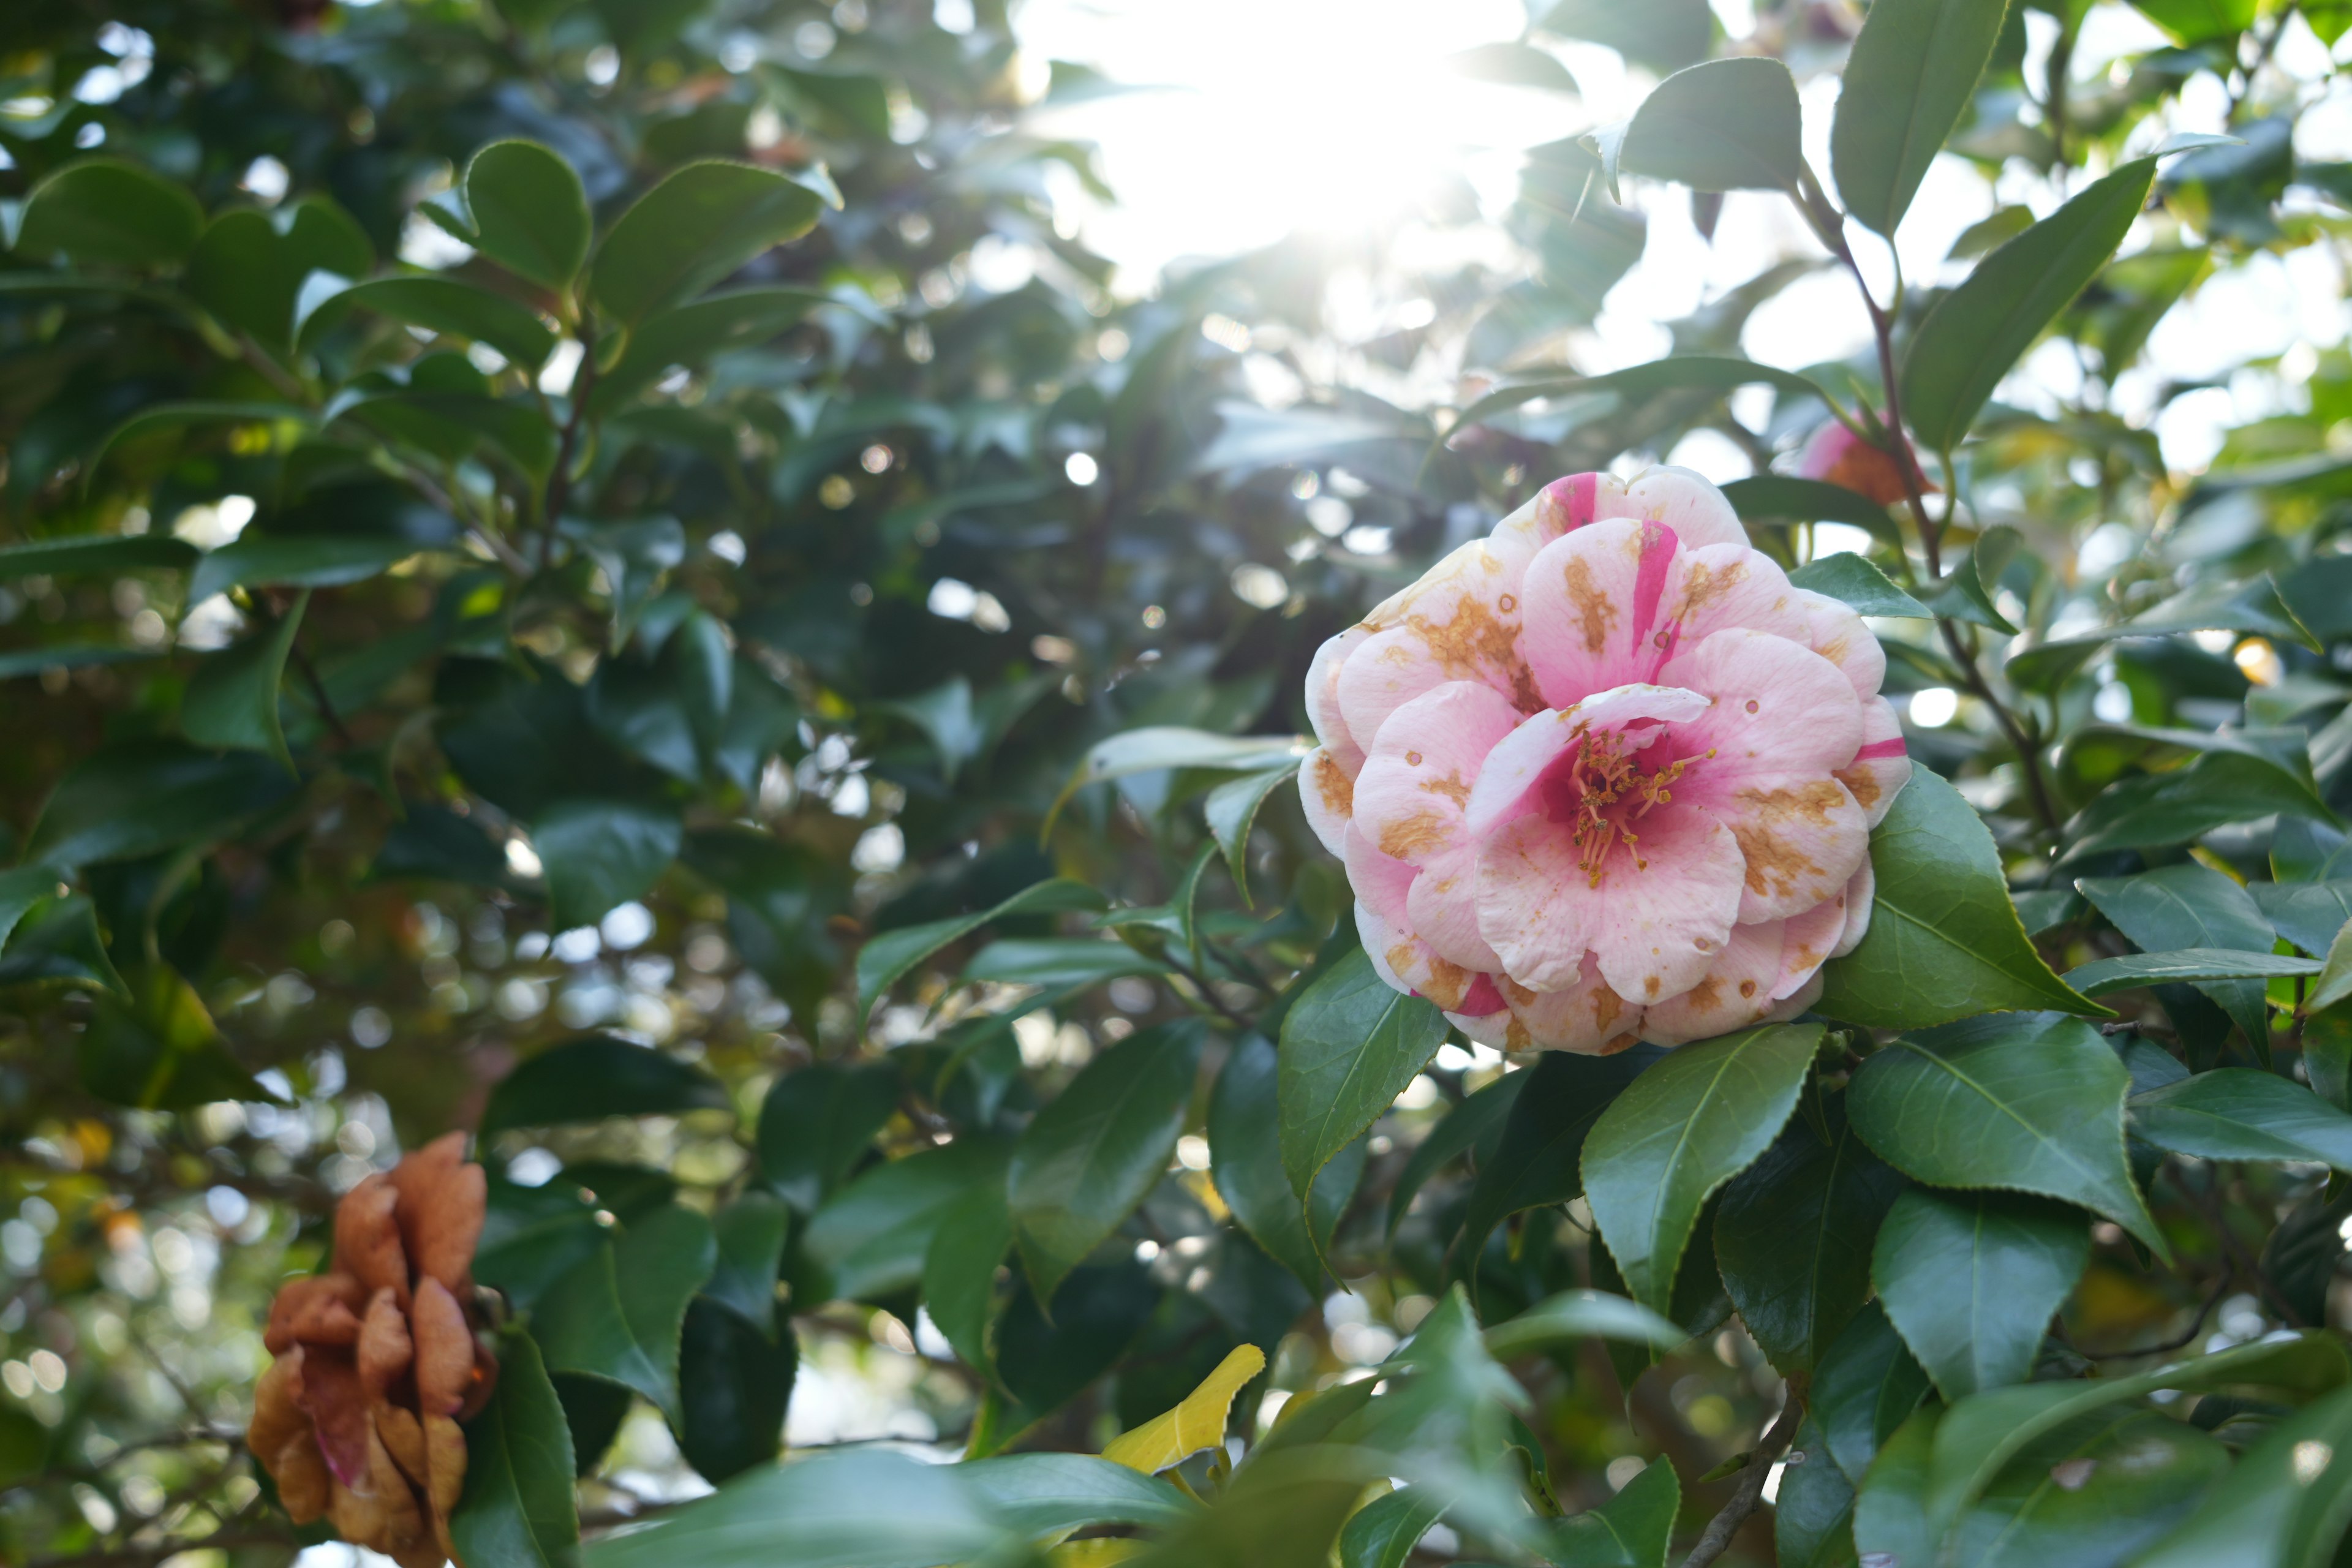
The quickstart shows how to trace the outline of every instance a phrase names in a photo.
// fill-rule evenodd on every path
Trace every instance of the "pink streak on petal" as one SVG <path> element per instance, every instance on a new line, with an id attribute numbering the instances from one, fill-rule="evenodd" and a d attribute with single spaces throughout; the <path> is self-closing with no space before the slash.
<path id="1" fill-rule="evenodd" d="M 1637 650 L 1649 642 L 1666 583 L 1668 571 L 1680 545 L 1675 531 L 1660 523 L 1645 523 L 1642 531 L 1641 553 L 1633 591 L 1633 645 Z"/>
<path id="2" fill-rule="evenodd" d="M 1574 743 L 1579 735 L 1591 730 L 1617 730 L 1639 721 L 1686 721 L 1706 711 L 1709 700 L 1697 693 L 1674 688 L 1633 684 L 1593 694 L 1570 709 L 1541 712 L 1525 721 L 1489 751 L 1468 802 L 1464 826 L 1477 837 L 1533 808 L 1531 794 L 1546 770 Z"/>
<path id="3" fill-rule="evenodd" d="M 1584 526 L 1596 520 L 1599 488 L 1602 476 L 1596 472 L 1587 472 L 1561 479 L 1546 487 L 1547 493 L 1553 497 L 1565 516 L 1565 531 Z"/>
<path id="4" fill-rule="evenodd" d="M 1874 742 L 1862 746 L 1856 752 L 1856 760 L 1864 760 L 1907 755 L 1906 743 L 1898 737 L 1891 740 Z"/>
<path id="5" fill-rule="evenodd" d="M 1458 1010 L 1465 1016 L 1483 1016 L 1504 1011 L 1507 1005 L 1490 974 L 1481 973 L 1475 977 L 1463 999 Z"/>

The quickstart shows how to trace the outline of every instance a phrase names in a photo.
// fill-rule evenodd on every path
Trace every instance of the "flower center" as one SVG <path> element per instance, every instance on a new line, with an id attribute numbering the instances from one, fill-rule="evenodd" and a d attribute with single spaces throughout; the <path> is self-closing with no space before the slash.
<path id="1" fill-rule="evenodd" d="M 1637 870 L 1648 868 L 1637 847 L 1640 837 L 1634 826 L 1654 809 L 1673 801 L 1672 787 L 1698 757 L 1684 757 L 1656 767 L 1644 767 L 1643 754 L 1663 732 L 1662 729 L 1636 737 L 1623 731 L 1588 731 L 1548 770 L 1540 786 L 1549 819 L 1567 826 L 1578 852 L 1578 862 L 1592 888 L 1601 885 L 1609 856 L 1621 844 L 1633 850 Z"/>

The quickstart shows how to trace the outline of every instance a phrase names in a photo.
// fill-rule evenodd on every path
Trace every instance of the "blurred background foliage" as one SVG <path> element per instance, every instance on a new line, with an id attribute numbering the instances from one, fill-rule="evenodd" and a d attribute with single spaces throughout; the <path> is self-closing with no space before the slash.
<path id="1" fill-rule="evenodd" d="M 16 4 L 0 22 L 0 828 L 9 838 L 0 955 L 0 1554 L 15 1562 L 160 1563 L 195 1542 L 258 1564 L 313 1545 L 276 1514 L 238 1446 L 270 1290 L 321 1257 L 335 1195 L 443 1129 L 477 1126 L 494 1183 L 481 1276 L 527 1305 L 587 1251 L 655 1238 L 672 1206 L 718 1216 L 719 1274 L 662 1307 L 685 1329 L 673 1381 L 633 1389 L 556 1368 L 593 1529 L 690 1497 L 791 1445 L 1095 1450 L 1180 1400 L 1241 1343 L 1270 1352 L 1234 1409 L 1236 1433 L 1388 1356 L 1465 1277 L 1486 1322 L 1613 1275 L 1568 1171 L 1523 1171 L 1496 1053 L 1447 1043 L 1345 1156 L 1355 1184 L 1316 1220 L 1234 1211 L 1273 1184 L 1273 1034 L 1349 901 L 1282 782 L 1316 646 L 1559 473 L 1675 459 L 1732 479 L 1759 545 L 1790 566 L 1853 552 L 1926 595 L 1920 541 L 1878 503 L 1770 489 L 1829 412 L 1801 390 L 1566 383 L 1632 363 L 1605 318 L 1642 279 L 1647 230 L 1773 241 L 1718 264 L 1736 282 L 1651 328 L 1650 354 L 1742 355 L 1756 313 L 1821 281 L 1826 253 L 1732 197 L 1612 184 L 1576 139 L 1536 144 L 1501 202 L 1457 179 L 1402 191 L 1393 226 L 1476 242 L 1392 248 L 1388 229 L 1312 235 L 1135 279 L 1087 247 L 1077 213 L 1115 197 L 1066 114 L 1120 89 L 1080 62 L 1038 58 L 1002 0 L 410 0 Z M 1940 482 L 1970 582 L 1938 597 L 1980 672 L 1919 620 L 1879 620 L 1912 751 L 1982 813 L 2053 968 L 2147 948 L 2325 950 L 2344 919 L 2352 361 L 2336 335 L 2242 354 L 2208 300 L 2340 278 L 2352 166 L 2329 50 L 2352 16 L 2329 4 L 2139 7 L 2168 32 L 2084 69 L 2077 41 L 2135 14 L 2109 2 L 2013 9 L 1940 174 L 1992 195 L 1951 250 L 1966 263 L 2176 129 L 2236 137 L 2168 162 L 2124 247 L 1997 397 Z M 2219 1348 L 2338 1319 L 2345 1196 L 2319 1163 L 2208 1165 L 2136 1146 L 2177 1268 L 2103 1222 L 2041 1361 L 2056 1376 L 2161 1342 Z M 1690 1533 L 1729 1498 L 1784 1384 L 1699 1268 L 1673 1353 L 1583 1348 L 1527 1362 L 1523 1466 L 1557 1511 L 1603 1504 L 1664 1455 Z M 1160 1165 L 1045 1312 L 1025 1280 L 936 1245 L 1005 1220 L 957 1205 L 1102 1050 L 1158 1040 L 1178 1091 L 1134 1141 Z M 1567 61 L 1633 89 L 1714 53 L 1777 55 L 1818 106 L 1861 20 L 1842 2 L 1624 7 L 1567 0 L 1455 69 L 1509 91 L 1575 92 Z M 2109 997 L 2196 1067 L 2262 1060 L 2344 1105 L 2352 1021 L 2301 1008 L 2304 981 L 2236 978 Z M 2272 886 L 2255 939 L 2151 934 L 2073 883 L 2171 868 Z M 579 268 L 588 238 L 711 158 L 748 166 Z M 1101 890 L 1113 915 L 1048 899 L 876 961 L 886 934 L 982 912 L 1057 875 Z M 1880 396 L 1867 345 L 1801 367 L 1845 403 Z M 2213 363 L 2172 375 L 2148 344 L 2188 316 Z M 1894 330 L 1914 332 L 1958 266 L 1911 278 Z M 578 189 L 538 165 L 474 159 L 518 138 L 554 150 Z M 1109 740 L 1157 726 L 1185 732 L 1174 751 Z M 1765 1515 L 1733 1560 L 1775 1560 Z"/>

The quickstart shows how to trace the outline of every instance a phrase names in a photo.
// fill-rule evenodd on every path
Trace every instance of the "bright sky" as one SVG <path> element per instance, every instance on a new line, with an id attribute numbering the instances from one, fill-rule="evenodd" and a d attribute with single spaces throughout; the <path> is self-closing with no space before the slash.
<path id="1" fill-rule="evenodd" d="M 1024 47 L 1038 56 L 1090 62 L 1116 80 L 1160 87 L 1057 110 L 1051 129 L 1097 142 L 1120 205 L 1081 205 L 1087 241 L 1121 265 L 1123 287 L 1139 291 L 1171 259 L 1231 254 L 1307 231 L 1383 237 L 1402 251 L 1427 239 L 1398 223 L 1412 194 L 1449 173 L 1467 179 L 1491 218 L 1507 206 L 1524 149 L 1623 117 L 1654 84 L 1599 47 L 1557 46 L 1580 94 L 1502 87 L 1450 74 L 1444 58 L 1482 43 L 1518 38 L 1526 13 L 1519 0 L 1030 0 L 1018 16 Z M 1821 254 L 1780 196 L 1734 193 L 1710 245 L 1695 231 L 1685 193 L 1634 184 L 1626 193 L 1651 218 L 1644 260 L 1612 293 L 1599 322 L 1570 345 L 1579 365 L 1595 373 L 1658 356 L 1668 345 L 1662 325 L 1788 256 Z M 2201 380 L 2252 356 L 2336 343 L 2344 333 L 2342 269 L 2315 247 L 2283 258 L 2263 257 L 2215 280 L 2167 323 L 2120 403 L 2152 408 L 2158 379 Z M 1827 271 L 1797 283 L 1754 317 L 1744 346 L 1756 359 L 1793 367 L 1851 351 L 1866 342 L 1866 323 L 1847 279 Z M 2042 183 L 2015 172 L 1992 184 L 1949 155 L 1937 164 L 1897 239 L 1910 278 L 1935 279 L 1953 237 L 2004 201 L 2025 201 L 2044 211 L 2057 199 Z M 2218 445 L 2221 426 L 2273 411 L 2279 391 L 2266 377 L 2244 379 L 2177 402 L 2158 426 L 2175 466 L 2200 468 Z M 2163 42 L 2152 26 L 2116 0 L 2095 7 L 2076 49 L 2076 79 L 2095 82 L 2117 58 Z M 2297 145 L 2305 158 L 2352 158 L 2352 96 L 2339 89 L 2302 123 Z M 2164 132 L 2219 129 L 2226 104 L 2221 83 L 2197 79 Z M 2297 21 L 2279 49 L 2279 65 L 2319 91 L 2328 51 Z M 2023 402 L 2071 388 L 2072 363 L 2045 352 L 2004 393 Z M 1836 82 L 1821 78 L 1805 93 L 1808 154 L 1823 174 Z M 1732 37 L 1753 26 L 1745 0 L 1715 0 Z M 2037 58 L 2049 47 L 2047 17 L 2029 16 Z M 2309 375 L 2305 350 L 2288 358 L 2290 384 Z M 1856 244 L 1884 284 L 1885 260 Z M 1482 253 L 1507 258 L 1508 247 L 1492 235 Z"/>

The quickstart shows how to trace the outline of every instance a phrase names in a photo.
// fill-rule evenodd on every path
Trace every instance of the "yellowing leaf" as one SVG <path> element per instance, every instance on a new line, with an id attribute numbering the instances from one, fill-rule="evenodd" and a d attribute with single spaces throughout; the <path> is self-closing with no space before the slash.
<path id="1" fill-rule="evenodd" d="M 1231 1404 L 1241 1388 L 1265 1368 L 1265 1357 L 1258 1347 L 1246 1344 L 1236 1347 L 1203 1382 L 1176 1407 L 1120 1436 L 1104 1449 L 1102 1457 L 1146 1474 L 1157 1474 L 1221 1442 Z"/>
<path id="2" fill-rule="evenodd" d="M 1046 1555 L 1046 1562 L 1054 1568 L 1102 1568 L 1139 1556 L 1151 1544 L 1147 1540 L 1129 1538 L 1092 1538 L 1066 1542 L 1051 1549 Z"/>

